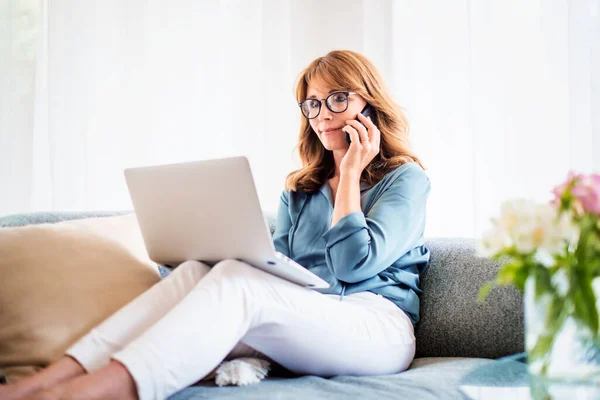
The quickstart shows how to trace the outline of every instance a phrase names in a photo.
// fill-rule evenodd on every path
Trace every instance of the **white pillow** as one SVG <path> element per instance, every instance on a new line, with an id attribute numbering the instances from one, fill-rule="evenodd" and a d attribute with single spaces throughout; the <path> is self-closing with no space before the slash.
<path id="1" fill-rule="evenodd" d="M 148 258 L 135 214 L 123 216 L 96 218 L 14 228 L 0 228 L 0 369 L 4 371 L 9 382 L 13 382 L 24 376 L 32 374 L 61 357 L 66 349 L 95 326 L 160 280 L 157 265 Z"/>

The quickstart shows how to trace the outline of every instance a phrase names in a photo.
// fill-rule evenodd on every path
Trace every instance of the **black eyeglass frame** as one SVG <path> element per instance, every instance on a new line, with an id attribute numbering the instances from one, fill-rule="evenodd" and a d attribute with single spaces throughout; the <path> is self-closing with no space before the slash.
<path id="1" fill-rule="evenodd" d="M 308 98 L 297 104 L 301 110 L 303 116 L 308 119 L 312 119 L 317 118 L 320 114 L 322 107 L 323 100 L 327 108 L 333 113 L 342 113 L 346 111 L 349 103 L 348 99 L 351 94 L 357 94 L 356 92 L 348 91 L 337 91 L 333 92 L 323 99 L 312 98 Z M 341 111 L 336 111 L 332 110 L 327 101 L 330 97 L 342 93 L 347 96 L 345 109 Z M 319 102 L 319 109 L 316 115 L 310 118 L 306 116 L 301 105 L 307 101 L 312 101 L 317 99 Z"/>

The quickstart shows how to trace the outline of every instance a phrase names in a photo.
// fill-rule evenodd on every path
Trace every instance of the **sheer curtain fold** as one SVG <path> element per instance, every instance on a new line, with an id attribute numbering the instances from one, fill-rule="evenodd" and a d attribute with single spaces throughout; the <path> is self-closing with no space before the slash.
<path id="1" fill-rule="evenodd" d="M 584 172 L 600 171 L 600 0 L 510 2 L 385 0 L 268 0 L 248 2 L 241 0 L 178 0 L 167 3 L 156 1 L 0 0 L 0 188 L 0 214 L 38 210 L 131 209 L 122 171 L 125 167 L 245 154 L 250 159 L 263 208 L 275 211 L 286 174 L 299 166 L 298 156 L 292 153 L 297 139 L 299 115 L 293 91 L 296 76 L 308 62 L 334 48 L 361 51 L 375 62 L 410 120 L 412 145 L 423 160 L 433 183 L 428 209 L 427 236 L 479 236 L 504 199 L 518 197 L 547 200 L 550 189 L 572 169 Z"/>

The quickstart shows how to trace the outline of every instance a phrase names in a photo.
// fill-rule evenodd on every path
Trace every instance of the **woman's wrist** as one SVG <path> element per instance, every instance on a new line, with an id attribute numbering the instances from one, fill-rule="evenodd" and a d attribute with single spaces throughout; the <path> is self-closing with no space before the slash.
<path id="1" fill-rule="evenodd" d="M 340 173 L 340 182 L 343 178 L 344 180 L 355 181 L 360 181 L 361 173 L 361 171 L 353 170 L 354 169 L 350 169 L 346 170 L 341 170 Z"/>
<path id="2" fill-rule="evenodd" d="M 360 198 L 360 174 L 352 171 L 348 171 L 342 172 L 341 170 L 339 184 L 337 190 L 335 202 L 334 212 L 332 216 L 331 227 L 332 227 L 343 217 L 353 212 L 361 211 Z"/>

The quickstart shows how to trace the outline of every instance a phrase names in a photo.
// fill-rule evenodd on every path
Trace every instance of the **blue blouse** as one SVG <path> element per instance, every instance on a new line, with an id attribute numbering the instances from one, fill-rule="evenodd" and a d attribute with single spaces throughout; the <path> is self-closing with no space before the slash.
<path id="1" fill-rule="evenodd" d="M 322 293 L 343 295 L 367 291 L 379 294 L 392 301 L 406 313 L 415 325 L 419 319 L 419 278 L 429 265 L 430 252 L 424 245 L 426 203 L 430 189 L 429 177 L 417 163 L 407 163 L 392 171 L 372 187 L 362 181 L 360 187 L 362 212 L 353 212 L 345 216 L 330 228 L 333 211 L 332 193 L 327 181 L 316 193 L 282 191 L 273 240 L 276 249 L 297 262 L 329 283 L 329 289 L 314 289 Z"/>

